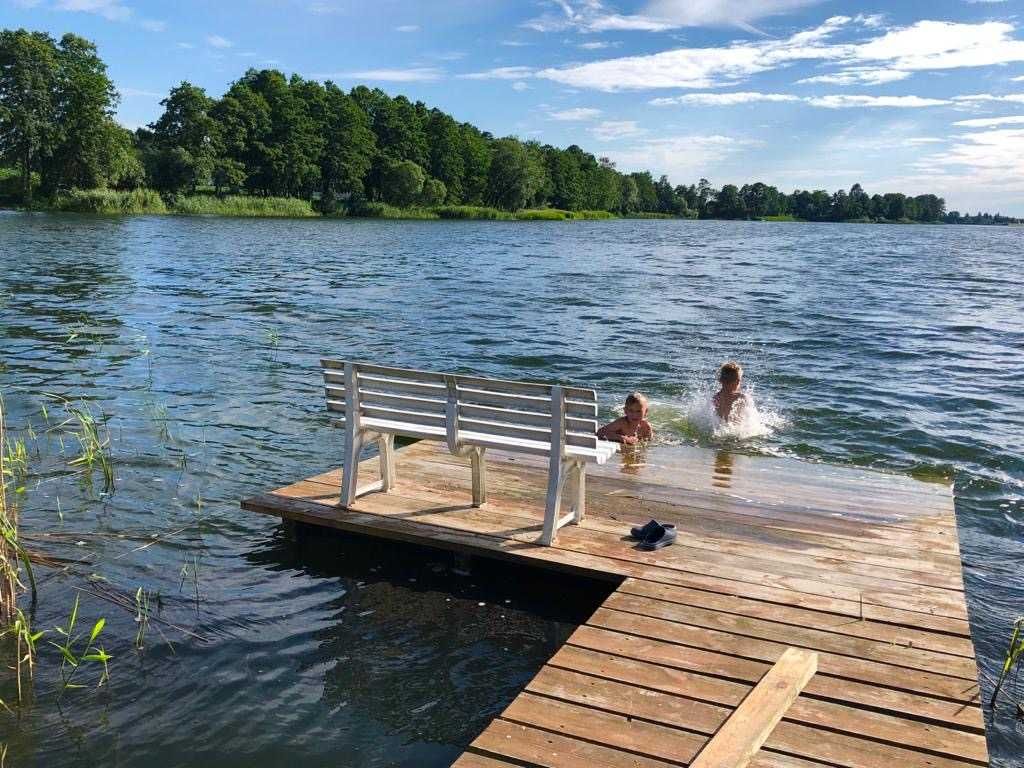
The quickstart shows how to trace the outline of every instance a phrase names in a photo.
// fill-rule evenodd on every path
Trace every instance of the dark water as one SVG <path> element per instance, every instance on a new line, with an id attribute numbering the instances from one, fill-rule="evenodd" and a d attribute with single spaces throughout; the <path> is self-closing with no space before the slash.
<path id="1" fill-rule="evenodd" d="M 90 687 L 57 697 L 57 652 L 43 648 L 33 704 L 19 720 L 0 712 L 0 740 L 9 743 L 8 765 L 25 765 L 446 765 L 532 674 L 601 595 L 601 589 L 542 578 L 441 555 L 336 537 L 290 540 L 275 522 L 238 511 L 237 499 L 338 464 L 341 445 L 322 412 L 316 365 L 320 353 L 520 378 L 569 380 L 598 387 L 607 416 L 634 387 L 651 393 L 659 435 L 673 441 L 712 443 L 698 415 L 716 365 L 729 357 L 743 361 L 757 400 L 776 426 L 772 435 L 730 444 L 736 449 L 895 469 L 921 478 L 954 480 L 975 642 L 989 691 L 1014 617 L 1024 611 L 1021 537 L 1024 532 L 1024 316 L 1022 312 L 1024 229 L 644 221 L 549 223 L 328 222 L 157 218 L 107 219 L 4 214 L 0 216 L 0 378 L 10 425 L 29 443 L 31 475 L 22 498 L 24 531 L 54 534 L 29 541 L 46 554 L 78 561 L 65 572 L 42 568 L 36 626 L 62 625 L 78 586 L 103 596 L 149 590 L 154 617 L 138 652 L 134 612 L 82 592 L 81 622 L 108 617 L 101 639 L 113 656 L 110 684 L 94 690 L 95 669 L 78 673 Z M 116 467 L 117 492 L 103 495 L 99 473 L 91 491 L 67 470 L 79 447 L 59 424 L 67 413 L 48 393 L 87 403 L 107 420 Z M 995 765 L 1013 765 L 1024 741 L 1011 715 L 1001 712 L 988 732 Z"/>

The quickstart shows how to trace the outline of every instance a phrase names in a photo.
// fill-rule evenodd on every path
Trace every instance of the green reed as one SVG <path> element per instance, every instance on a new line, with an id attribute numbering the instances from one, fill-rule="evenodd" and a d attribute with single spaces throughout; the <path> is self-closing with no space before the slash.
<path id="1" fill-rule="evenodd" d="M 62 658 L 60 669 L 62 688 L 62 693 L 72 688 L 81 688 L 86 687 L 73 681 L 84 666 L 99 664 L 103 668 L 96 687 L 102 686 L 109 678 L 108 662 L 113 657 L 95 644 L 105 625 L 105 618 L 101 618 L 96 621 L 84 642 L 85 635 L 75 632 L 79 607 L 79 598 L 77 594 L 66 627 L 55 627 L 55 631 L 65 639 L 62 643 L 50 642 L 60 653 Z"/>
<path id="2" fill-rule="evenodd" d="M 136 613 L 135 620 L 138 625 L 136 636 L 134 642 L 136 649 L 141 650 L 144 646 L 145 637 L 149 626 L 150 608 L 150 594 L 140 586 L 135 593 L 135 601 Z"/>
<path id="3" fill-rule="evenodd" d="M 109 493 L 115 491 L 115 482 L 112 456 L 111 458 L 109 432 L 101 435 L 101 425 L 86 406 L 80 407 L 67 405 L 68 412 L 77 423 L 76 437 L 79 443 L 80 452 L 78 456 L 70 461 L 68 465 L 83 469 L 83 480 L 91 486 L 93 474 L 97 469 L 101 472 L 104 482 L 103 493 Z"/>
<path id="4" fill-rule="evenodd" d="M 990 708 L 994 709 L 997 698 L 1010 672 L 1014 670 L 1024 655 L 1024 617 L 1019 617 L 1014 623 L 1001 671 L 990 700 Z"/>

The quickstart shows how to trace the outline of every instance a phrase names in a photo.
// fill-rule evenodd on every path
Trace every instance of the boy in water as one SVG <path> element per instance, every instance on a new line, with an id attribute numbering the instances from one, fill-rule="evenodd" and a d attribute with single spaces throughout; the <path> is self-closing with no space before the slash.
<path id="1" fill-rule="evenodd" d="M 748 396 L 741 391 L 743 369 L 738 363 L 730 361 L 723 364 L 719 370 L 718 378 L 721 385 L 720 389 L 713 397 L 713 403 L 716 413 L 721 421 L 726 422 L 739 420 L 748 402 Z"/>
<path id="2" fill-rule="evenodd" d="M 634 392 L 625 399 L 624 416 L 600 428 L 597 433 L 597 438 L 629 445 L 635 445 L 642 440 L 649 440 L 653 438 L 653 430 L 646 418 L 648 409 L 648 401 L 645 395 L 638 392 Z"/>

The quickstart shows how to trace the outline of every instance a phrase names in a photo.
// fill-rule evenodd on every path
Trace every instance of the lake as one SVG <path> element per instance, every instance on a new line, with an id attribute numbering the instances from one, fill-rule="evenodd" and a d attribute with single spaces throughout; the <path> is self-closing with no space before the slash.
<path id="1" fill-rule="evenodd" d="M 448 555 L 338 536 L 292 538 L 278 522 L 238 510 L 238 499 L 338 465 L 343 440 L 324 413 L 317 362 L 322 353 L 427 369 L 457 370 L 518 379 L 570 381 L 597 388 L 608 419 L 633 388 L 649 393 L 658 440 L 872 467 L 954 484 L 972 627 L 987 699 L 1015 617 L 1024 612 L 1024 397 L 1023 228 L 686 221 L 502 222 L 301 221 L 158 217 L 100 218 L 0 212 L 0 384 L 12 436 L 27 441 L 29 473 L 21 499 L 24 542 L 65 567 L 37 569 L 39 596 L 33 622 L 53 639 L 80 594 L 80 623 L 108 618 L 99 640 L 112 655 L 109 682 L 97 689 L 98 670 L 83 666 L 75 680 L 88 686 L 61 694 L 58 651 L 42 645 L 32 702 L 17 719 L 0 711 L 0 741 L 9 744 L 8 765 L 246 765 L 445 766 L 511 698 L 604 594 L 600 586 L 570 581 L 554 600 L 542 577 Z M 703 419 L 716 368 L 727 359 L 739 360 L 770 431 L 749 440 L 715 435 Z M 98 470 L 90 487 L 68 462 L 80 453 L 62 397 L 106 422 L 116 486 L 106 494 Z M 1010 766 L 1024 747 L 1020 728 L 1006 706 L 988 730 L 994 765 Z M 152 620 L 137 621 L 139 588 Z M 13 684 L 5 683 L 0 698 L 14 700 Z"/>

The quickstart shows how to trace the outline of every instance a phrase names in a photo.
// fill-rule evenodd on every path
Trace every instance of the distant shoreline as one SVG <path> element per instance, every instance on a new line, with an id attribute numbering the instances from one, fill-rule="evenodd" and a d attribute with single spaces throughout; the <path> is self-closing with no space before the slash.
<path id="1" fill-rule="evenodd" d="M 230 196 L 224 198 L 202 195 L 183 198 L 168 205 L 158 196 L 140 195 L 134 196 L 130 193 L 107 192 L 98 197 L 93 195 L 74 200 L 63 200 L 51 205 L 37 205 L 30 208 L 0 205 L 0 210 L 59 214 L 68 213 L 101 216 L 140 216 L 155 215 L 185 217 L 387 220 L 479 221 L 553 221 L 646 220 L 758 221 L 766 223 L 867 224 L 993 226 L 1024 226 L 1013 222 L 970 223 L 964 222 L 870 219 L 864 218 L 841 221 L 815 221 L 787 215 L 737 219 L 733 218 L 682 216 L 663 213 L 637 213 L 625 214 L 602 211 L 571 211 L 551 208 L 527 209 L 511 212 L 480 206 L 438 206 L 430 208 L 401 208 L 380 203 L 369 203 L 361 210 L 324 215 L 315 210 L 309 201 L 293 198 Z"/>

